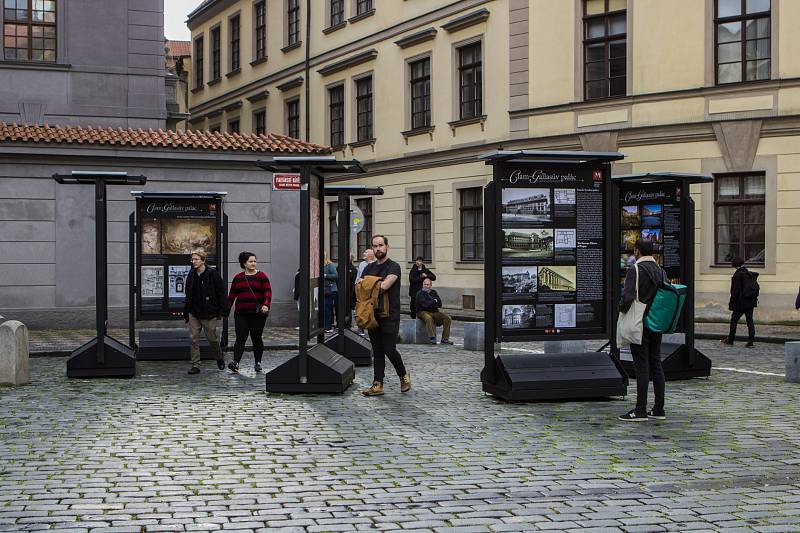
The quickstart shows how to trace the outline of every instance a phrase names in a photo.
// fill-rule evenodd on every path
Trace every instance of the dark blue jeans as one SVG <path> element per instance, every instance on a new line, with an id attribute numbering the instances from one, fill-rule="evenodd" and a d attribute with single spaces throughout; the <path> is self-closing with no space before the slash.
<path id="1" fill-rule="evenodd" d="M 337 299 L 338 293 L 326 293 L 324 297 L 324 325 L 325 329 L 330 329 L 332 326 L 334 317 L 336 314 L 336 309 L 338 298 Z"/>

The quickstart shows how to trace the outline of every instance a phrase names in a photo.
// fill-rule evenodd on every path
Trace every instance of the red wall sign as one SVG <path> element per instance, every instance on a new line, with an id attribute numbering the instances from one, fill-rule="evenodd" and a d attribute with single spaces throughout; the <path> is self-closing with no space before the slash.
<path id="1" fill-rule="evenodd" d="M 300 173 L 273 173 L 273 190 L 300 190 Z"/>

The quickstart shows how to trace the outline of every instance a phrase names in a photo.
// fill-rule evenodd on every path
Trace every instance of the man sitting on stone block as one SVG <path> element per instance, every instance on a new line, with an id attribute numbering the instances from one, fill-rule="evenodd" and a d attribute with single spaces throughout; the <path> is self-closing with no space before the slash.
<path id="1" fill-rule="evenodd" d="M 451 317 L 439 309 L 442 307 L 442 301 L 437 292 L 432 289 L 432 282 L 430 278 L 424 279 L 422 288 L 416 295 L 415 301 L 417 317 L 425 322 L 427 331 L 431 344 L 436 344 L 436 326 L 443 326 L 443 331 L 441 340 L 441 344 L 454 344 L 449 340 L 451 323 Z"/>

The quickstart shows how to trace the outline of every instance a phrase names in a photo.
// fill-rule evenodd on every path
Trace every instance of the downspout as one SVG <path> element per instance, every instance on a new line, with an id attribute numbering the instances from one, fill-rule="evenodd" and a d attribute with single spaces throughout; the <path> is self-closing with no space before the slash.
<path id="1" fill-rule="evenodd" d="M 310 88 L 309 86 L 310 82 L 309 78 L 310 74 L 310 62 L 311 10 L 311 0 L 306 0 L 306 34 L 305 57 L 305 134 L 305 138 L 306 142 L 310 142 Z"/>

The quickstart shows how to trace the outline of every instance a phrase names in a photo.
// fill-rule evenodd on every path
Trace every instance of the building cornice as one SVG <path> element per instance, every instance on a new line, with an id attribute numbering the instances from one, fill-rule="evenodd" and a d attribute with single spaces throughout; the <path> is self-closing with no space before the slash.
<path id="1" fill-rule="evenodd" d="M 317 71 L 317 72 L 324 77 L 373 60 L 378 57 L 378 51 L 374 48 L 337 62 L 327 65 Z"/>

